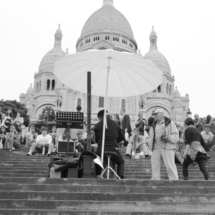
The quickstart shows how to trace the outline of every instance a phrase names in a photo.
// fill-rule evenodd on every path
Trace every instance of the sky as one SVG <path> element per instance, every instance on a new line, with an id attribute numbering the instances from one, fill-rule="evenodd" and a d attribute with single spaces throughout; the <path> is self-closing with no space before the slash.
<path id="1" fill-rule="evenodd" d="M 198 113 L 201 117 L 210 114 L 215 117 L 215 110 L 213 98 L 213 88 L 215 80 L 215 15 L 214 11 L 215 5 L 215 0 L 124 0 L 114 0 L 114 6 L 118 10 L 127 18 L 130 24 L 142 55 L 145 55 L 149 50 L 149 35 L 153 25 L 158 37 L 158 49 L 167 59 L 171 68 L 171 72 L 175 77 L 175 83 L 182 96 L 189 93 L 190 99 L 190 109 L 193 114 Z M 34 79 L 34 75 L 38 70 L 40 62 L 45 54 L 54 47 L 54 34 L 60 23 L 63 34 L 62 49 L 65 51 L 68 47 L 70 55 L 76 52 L 75 46 L 84 25 L 90 15 L 100 8 L 104 0 L 9 0 L 5 1 L 0 0 L 0 39 L 1 43 L 0 54 L 0 99 L 9 100 L 19 100 L 20 93 L 25 93 Z"/>

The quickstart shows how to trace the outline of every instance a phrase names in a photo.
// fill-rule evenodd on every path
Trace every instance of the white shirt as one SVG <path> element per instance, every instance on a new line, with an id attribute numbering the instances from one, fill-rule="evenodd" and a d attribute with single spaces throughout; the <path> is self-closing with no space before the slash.
<path id="1" fill-rule="evenodd" d="M 41 134 L 42 135 L 38 135 L 36 141 L 37 143 L 42 144 L 51 144 L 52 143 L 52 139 L 51 135 L 47 134 L 48 135 L 44 136 Z"/>
<path id="2" fill-rule="evenodd" d="M 161 139 L 161 138 L 165 133 L 165 122 L 163 119 L 162 121 L 157 123 L 155 129 L 155 144 L 154 148 L 157 149 L 165 149 L 165 147 L 166 147 L 164 142 Z"/>
<path id="3" fill-rule="evenodd" d="M 201 134 L 206 144 L 209 140 L 212 140 L 213 136 L 212 132 L 209 132 L 207 135 L 205 131 L 202 131 Z"/>

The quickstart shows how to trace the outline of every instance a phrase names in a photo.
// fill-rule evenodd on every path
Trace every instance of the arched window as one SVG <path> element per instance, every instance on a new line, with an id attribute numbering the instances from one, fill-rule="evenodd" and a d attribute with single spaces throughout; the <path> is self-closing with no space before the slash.
<path id="1" fill-rule="evenodd" d="M 36 84 L 36 92 L 38 92 L 39 91 L 38 86 L 38 81 Z"/>
<path id="2" fill-rule="evenodd" d="M 79 97 L 77 101 L 77 106 L 81 106 L 81 99 Z"/>
<path id="3" fill-rule="evenodd" d="M 101 47 L 101 48 L 98 49 L 100 50 L 106 50 L 106 48 L 105 47 Z"/>
<path id="4" fill-rule="evenodd" d="M 121 109 L 125 110 L 126 108 L 126 103 L 125 99 L 122 99 L 121 104 Z"/>
<path id="5" fill-rule="evenodd" d="M 39 83 L 39 90 L 40 92 L 42 88 L 41 81 Z"/>
<path id="6" fill-rule="evenodd" d="M 169 89 L 169 93 L 171 96 L 172 92 L 172 88 L 170 84 Z"/>
<path id="7" fill-rule="evenodd" d="M 55 89 L 55 80 L 52 80 L 52 91 L 56 90 Z"/>
<path id="8" fill-rule="evenodd" d="M 103 108 L 104 106 L 104 97 L 99 97 L 99 108 Z"/>
<path id="9" fill-rule="evenodd" d="M 160 92 L 161 94 L 161 85 L 159 85 L 157 90 L 159 94 Z"/>
<path id="10" fill-rule="evenodd" d="M 50 90 L 50 80 L 48 78 L 47 83 L 47 91 Z"/>
<path id="11" fill-rule="evenodd" d="M 166 93 L 169 94 L 169 84 L 167 84 L 166 89 Z"/>

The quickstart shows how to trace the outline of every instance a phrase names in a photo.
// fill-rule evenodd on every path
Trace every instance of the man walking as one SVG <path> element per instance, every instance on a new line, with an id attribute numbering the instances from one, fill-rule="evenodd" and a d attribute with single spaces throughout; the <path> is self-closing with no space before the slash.
<path id="1" fill-rule="evenodd" d="M 121 127 L 124 133 L 128 133 L 129 137 L 131 136 L 131 131 L 132 131 L 130 123 L 130 116 L 127 114 L 126 114 L 124 109 L 122 109 L 120 110 L 121 120 Z M 128 145 L 128 141 L 127 140 L 124 144 L 124 146 L 127 146 Z"/>
<path id="2" fill-rule="evenodd" d="M 152 175 L 152 180 L 160 180 L 161 158 L 163 159 L 166 169 L 168 174 L 169 180 L 178 180 L 178 176 L 177 169 L 175 163 L 175 155 L 176 143 L 178 142 L 179 138 L 178 130 L 176 127 L 175 123 L 168 118 L 164 116 L 164 113 L 162 109 L 157 109 L 154 113 L 156 116 L 156 121 L 152 127 L 151 128 L 149 134 L 149 148 L 151 149 L 152 153 L 151 157 Z"/>

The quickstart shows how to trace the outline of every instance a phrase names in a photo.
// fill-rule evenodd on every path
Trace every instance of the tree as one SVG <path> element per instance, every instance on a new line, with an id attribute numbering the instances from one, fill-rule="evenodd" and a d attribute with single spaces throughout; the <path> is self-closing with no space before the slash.
<path id="1" fill-rule="evenodd" d="M 0 107 L 2 107 L 2 112 L 6 114 L 7 110 L 10 108 L 12 110 L 13 118 L 15 118 L 17 114 L 18 111 L 24 119 L 24 124 L 27 128 L 28 126 L 30 121 L 29 119 L 29 115 L 27 115 L 28 111 L 28 110 L 25 105 L 21 103 L 16 101 L 17 100 L 10 100 L 2 101 L 1 99 L 0 103 Z"/>

